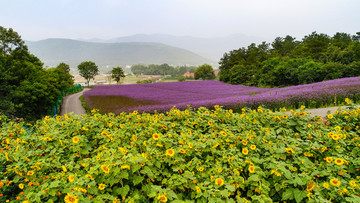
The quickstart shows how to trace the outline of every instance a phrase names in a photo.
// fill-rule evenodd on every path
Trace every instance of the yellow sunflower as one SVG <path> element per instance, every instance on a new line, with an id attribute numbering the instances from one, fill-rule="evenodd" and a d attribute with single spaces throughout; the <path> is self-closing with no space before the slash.
<path id="1" fill-rule="evenodd" d="M 78 203 L 78 201 L 77 196 L 74 196 L 70 194 L 67 194 L 64 199 L 65 203 Z"/>
<path id="2" fill-rule="evenodd" d="M 182 154 L 186 153 L 186 150 L 182 149 L 179 149 L 179 153 L 183 153 Z"/>
<path id="3" fill-rule="evenodd" d="M 160 195 L 156 198 L 161 202 L 167 202 L 168 200 L 166 196 L 164 195 L 162 195 L 158 194 Z"/>
<path id="4" fill-rule="evenodd" d="M 22 189 L 24 188 L 24 184 L 19 184 L 19 188 Z"/>
<path id="5" fill-rule="evenodd" d="M 323 187 L 327 189 L 329 188 L 329 184 L 325 182 L 324 184 L 323 182 Z"/>
<path id="6" fill-rule="evenodd" d="M 331 179 L 330 182 L 330 184 L 334 186 L 339 187 L 341 183 L 338 179 Z"/>
<path id="7" fill-rule="evenodd" d="M 325 159 L 327 163 L 331 163 L 333 160 L 333 158 L 331 157 L 326 157 Z"/>
<path id="8" fill-rule="evenodd" d="M 152 136 L 154 140 L 158 140 L 160 137 L 160 135 L 155 133 L 155 134 L 152 135 Z"/>
<path id="9" fill-rule="evenodd" d="M 101 165 L 101 170 L 102 168 L 103 172 L 108 174 L 110 171 L 110 169 L 105 165 Z"/>
<path id="10" fill-rule="evenodd" d="M 33 171 L 29 171 L 28 170 L 27 175 L 30 176 L 34 175 L 34 172 Z"/>
<path id="11" fill-rule="evenodd" d="M 201 192 L 201 188 L 197 186 L 195 188 L 197 193 Z"/>
<path id="12" fill-rule="evenodd" d="M 220 185 L 220 186 L 224 185 L 224 180 L 221 178 L 216 178 L 215 181 L 215 185 Z"/>
<path id="13" fill-rule="evenodd" d="M 248 169 L 250 173 L 255 173 L 255 167 L 251 165 L 250 165 Z"/>
<path id="14" fill-rule="evenodd" d="M 69 182 L 74 182 L 75 179 L 73 175 L 69 175 L 68 178 Z"/>
<path id="15" fill-rule="evenodd" d="M 244 155 L 248 155 L 249 151 L 247 148 L 243 148 L 242 151 L 242 152 Z"/>
<path id="16" fill-rule="evenodd" d="M 344 164 L 344 160 L 340 158 L 336 158 L 334 162 L 335 164 L 339 165 L 343 165 Z"/>
<path id="17" fill-rule="evenodd" d="M 175 152 L 173 149 L 167 149 L 165 154 L 166 156 L 170 156 L 170 157 L 174 156 Z"/>
<path id="18" fill-rule="evenodd" d="M 104 184 L 99 184 L 98 189 L 100 190 L 104 190 L 106 187 L 106 185 Z"/>
<path id="19" fill-rule="evenodd" d="M 77 144 L 79 142 L 79 138 L 76 136 L 72 138 L 73 143 Z"/>

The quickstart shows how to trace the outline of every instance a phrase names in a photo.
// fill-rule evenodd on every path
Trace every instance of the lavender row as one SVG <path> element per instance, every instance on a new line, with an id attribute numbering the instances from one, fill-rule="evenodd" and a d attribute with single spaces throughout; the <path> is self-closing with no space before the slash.
<path id="1" fill-rule="evenodd" d="M 132 99 L 132 102 L 122 104 L 116 107 L 116 112 L 125 111 L 131 111 L 135 110 L 149 112 L 156 110 L 159 112 L 167 111 L 175 106 L 181 109 L 185 108 L 189 105 L 195 108 L 202 106 L 210 107 L 214 105 L 221 105 L 230 108 L 255 107 L 261 105 L 271 108 L 290 107 L 297 107 L 303 104 L 317 103 L 315 105 L 326 105 L 342 98 L 348 97 L 354 99 L 359 99 L 360 85 L 359 77 L 352 77 L 310 84 L 279 88 L 263 88 L 251 87 L 240 85 L 232 85 L 217 81 L 197 81 L 164 83 L 144 84 L 126 85 L 119 85 L 97 86 L 92 90 L 85 92 L 84 97 L 90 107 L 95 108 L 100 108 L 97 106 L 93 106 L 92 98 L 96 97 L 100 97 L 104 99 L 108 96 L 117 96 Z M 139 102 L 138 106 L 136 101 L 151 101 L 149 102 Z"/>

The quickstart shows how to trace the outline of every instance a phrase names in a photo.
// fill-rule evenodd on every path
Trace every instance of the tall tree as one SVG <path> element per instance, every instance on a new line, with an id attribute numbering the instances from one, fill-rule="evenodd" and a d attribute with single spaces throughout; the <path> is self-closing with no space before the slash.
<path id="1" fill-rule="evenodd" d="M 112 69 L 111 73 L 112 77 L 117 83 L 118 85 L 119 83 L 121 79 L 121 78 L 125 77 L 125 75 L 123 69 L 120 67 L 116 67 Z"/>
<path id="2" fill-rule="evenodd" d="M 194 75 L 194 77 L 197 81 L 197 79 L 210 80 L 215 79 L 215 75 L 214 70 L 211 65 L 209 65 L 205 64 L 200 66 L 195 70 Z"/>
<path id="3" fill-rule="evenodd" d="M 91 79 L 94 79 L 95 76 L 98 75 L 99 71 L 97 65 L 93 62 L 89 61 L 85 61 L 78 65 L 79 74 L 84 78 L 87 80 L 88 87 Z"/>
<path id="4" fill-rule="evenodd" d="M 21 117 L 29 120 L 33 120 L 41 117 L 48 113 L 50 107 L 58 96 L 59 91 L 52 83 L 51 77 L 48 77 L 47 71 L 42 67 L 43 63 L 36 57 L 29 52 L 27 47 L 17 32 L 10 28 L 8 29 L 0 26 L 0 98 L 0 111 L 6 115 L 12 117 Z"/>
<path id="5" fill-rule="evenodd" d="M 315 32 L 311 33 L 313 34 L 308 35 L 303 38 L 302 47 L 303 55 L 312 57 L 315 60 L 320 60 L 323 58 L 324 54 L 328 48 L 330 44 L 331 40 L 329 36 L 323 33 L 319 34 Z"/>
<path id="6" fill-rule="evenodd" d="M 60 63 L 57 67 L 47 69 L 46 71 L 49 77 L 49 80 L 53 81 L 50 83 L 58 89 L 61 90 L 63 89 L 72 87 L 74 83 L 73 77 L 70 73 L 70 69 L 69 65 L 64 63 Z"/>
<path id="7" fill-rule="evenodd" d="M 276 38 L 272 44 L 273 50 L 276 53 L 274 54 L 279 54 L 282 56 L 289 56 L 291 53 L 296 47 L 296 46 L 300 43 L 294 40 L 297 39 L 291 36 L 287 35 L 285 38 L 279 37 Z"/>
<path id="8" fill-rule="evenodd" d="M 145 70 L 146 72 L 147 67 L 145 65 L 139 64 L 135 64 L 137 65 L 132 65 L 131 68 L 131 72 L 136 75 L 144 74 Z"/>

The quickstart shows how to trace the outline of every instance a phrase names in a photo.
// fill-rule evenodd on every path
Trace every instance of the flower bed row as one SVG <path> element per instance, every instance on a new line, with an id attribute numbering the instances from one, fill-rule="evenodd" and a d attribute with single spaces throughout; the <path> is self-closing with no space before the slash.
<path id="1" fill-rule="evenodd" d="M 214 110 L 203 108 L 195 110 L 188 109 L 183 111 L 173 109 L 164 114 L 158 113 L 152 114 L 136 112 L 104 115 L 94 110 L 91 115 L 79 117 L 65 115 L 54 118 L 46 117 L 32 126 L 25 128 L 23 123 L 3 122 L 0 131 L 0 202 L 176 202 L 279 202 L 283 201 L 298 202 L 352 202 L 360 201 L 359 179 L 360 177 L 359 144 L 360 109 L 339 109 L 334 115 L 328 114 L 326 122 L 319 117 L 311 117 L 302 109 L 294 111 L 290 115 L 259 108 L 252 110 L 244 109 L 238 114 L 215 105 Z"/>
<path id="2" fill-rule="evenodd" d="M 213 108 L 214 105 L 221 105 L 228 109 L 232 109 L 236 112 L 241 112 L 242 107 L 255 108 L 261 105 L 267 108 L 275 110 L 283 107 L 290 108 L 299 108 L 302 104 L 310 108 L 317 108 L 322 106 L 337 105 L 345 100 L 345 98 L 349 98 L 357 102 L 360 101 L 360 82 L 359 77 L 353 77 L 321 82 L 312 84 L 302 85 L 280 88 L 263 88 L 251 87 L 240 85 L 231 85 L 217 81 L 196 81 L 165 83 L 126 85 L 97 86 L 84 94 L 84 99 L 89 107 L 98 109 L 102 112 L 110 112 L 119 113 L 123 111 L 130 112 L 136 110 L 140 112 L 165 112 L 176 106 L 176 108 L 184 110 L 189 105 L 194 108 L 202 107 Z"/>

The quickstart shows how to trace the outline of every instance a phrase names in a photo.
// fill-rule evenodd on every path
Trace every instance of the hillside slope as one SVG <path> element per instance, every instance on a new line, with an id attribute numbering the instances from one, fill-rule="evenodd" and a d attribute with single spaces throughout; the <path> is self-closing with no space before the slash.
<path id="1" fill-rule="evenodd" d="M 232 50 L 241 48 L 242 47 L 246 47 L 252 43 L 261 43 L 262 41 L 266 41 L 266 39 L 254 36 L 249 36 L 242 34 L 236 34 L 228 36 L 220 37 L 208 38 L 202 37 L 180 36 L 176 36 L 164 34 L 138 34 L 136 35 L 126 36 L 106 41 L 107 42 L 152 42 L 161 43 L 189 50 L 208 58 L 212 60 L 219 61 L 223 54 Z"/>
<path id="2" fill-rule="evenodd" d="M 78 64 L 84 61 L 93 61 L 102 69 L 107 66 L 122 66 L 142 63 L 143 64 L 158 64 L 167 63 L 173 65 L 183 65 L 187 64 L 192 65 L 198 65 L 206 63 L 211 64 L 214 62 L 187 50 L 158 43 L 140 42 L 112 43 L 97 43 L 66 39 L 45 39 L 47 40 L 35 41 L 37 42 L 26 41 L 30 52 L 38 57 L 48 66 L 55 66 L 62 62 L 69 64 L 72 68 L 76 68 Z"/>

